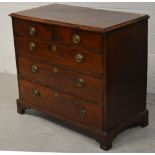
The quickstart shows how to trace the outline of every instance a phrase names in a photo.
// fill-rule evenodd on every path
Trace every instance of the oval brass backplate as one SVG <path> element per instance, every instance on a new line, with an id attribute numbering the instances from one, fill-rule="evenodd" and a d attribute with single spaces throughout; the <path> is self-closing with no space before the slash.
<path id="1" fill-rule="evenodd" d="M 74 44 L 79 44 L 80 42 L 80 36 L 76 34 L 74 36 L 73 34 L 72 40 Z"/>
<path id="2" fill-rule="evenodd" d="M 35 43 L 34 42 L 30 42 L 29 45 L 29 50 L 31 51 L 35 51 L 36 47 Z"/>
<path id="3" fill-rule="evenodd" d="M 31 69 L 33 73 L 35 73 L 39 70 L 38 69 L 37 65 L 32 65 Z"/>
<path id="4" fill-rule="evenodd" d="M 81 63 L 84 61 L 84 58 L 82 54 L 78 53 L 77 54 L 76 52 L 75 57 L 76 62 Z"/>
<path id="5" fill-rule="evenodd" d="M 85 86 L 85 82 L 84 79 L 79 78 L 77 82 L 77 86 L 80 87 L 84 87 Z"/>
<path id="6" fill-rule="evenodd" d="M 33 36 L 36 34 L 36 28 L 32 26 L 29 28 L 29 33 L 32 37 Z"/>

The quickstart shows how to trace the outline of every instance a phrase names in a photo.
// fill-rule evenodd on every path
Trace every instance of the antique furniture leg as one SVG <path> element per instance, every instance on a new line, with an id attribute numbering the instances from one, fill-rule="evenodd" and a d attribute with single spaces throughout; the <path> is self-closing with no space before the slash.
<path id="1" fill-rule="evenodd" d="M 27 108 L 24 106 L 22 104 L 19 99 L 16 100 L 17 104 L 17 112 L 20 114 L 25 114 L 25 112 Z"/>

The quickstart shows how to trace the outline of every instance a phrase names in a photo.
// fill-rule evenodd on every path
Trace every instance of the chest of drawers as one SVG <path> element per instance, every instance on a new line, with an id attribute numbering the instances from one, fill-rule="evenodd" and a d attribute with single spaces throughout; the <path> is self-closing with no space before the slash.
<path id="1" fill-rule="evenodd" d="M 23 114 L 28 109 L 34 108 L 51 116 L 65 123 L 70 127 L 80 130 L 99 141 L 101 149 L 109 150 L 112 146 L 112 142 L 116 135 L 128 128 L 136 125 L 147 126 L 148 122 L 148 111 L 146 108 L 146 92 L 147 70 L 147 42 L 148 16 L 144 15 L 117 12 L 77 7 L 57 4 L 46 6 L 11 14 L 13 25 L 14 38 L 18 78 L 19 90 L 19 99 L 17 99 L 17 109 L 18 113 Z"/>

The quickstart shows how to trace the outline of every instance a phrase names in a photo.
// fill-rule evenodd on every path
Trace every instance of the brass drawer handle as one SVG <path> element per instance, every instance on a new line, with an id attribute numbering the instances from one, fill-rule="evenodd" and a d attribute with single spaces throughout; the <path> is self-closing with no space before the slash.
<path id="1" fill-rule="evenodd" d="M 72 40 L 74 44 L 79 44 L 80 42 L 80 36 L 76 34 L 74 36 L 73 34 Z"/>
<path id="2" fill-rule="evenodd" d="M 38 71 L 38 67 L 36 65 L 32 65 L 31 69 L 33 73 L 39 72 Z"/>
<path id="3" fill-rule="evenodd" d="M 29 50 L 31 51 L 35 51 L 36 46 L 34 42 L 30 42 L 29 45 Z"/>
<path id="4" fill-rule="evenodd" d="M 56 67 L 53 67 L 53 73 L 58 73 L 58 67 L 54 66 Z"/>
<path id="5" fill-rule="evenodd" d="M 84 87 L 85 83 L 85 81 L 83 79 L 79 78 L 77 82 L 77 86 L 80 87 Z"/>
<path id="6" fill-rule="evenodd" d="M 77 53 L 75 56 L 75 58 L 76 62 L 81 63 L 84 61 L 84 58 L 82 54 Z"/>
<path id="7" fill-rule="evenodd" d="M 36 30 L 35 27 L 31 26 L 29 29 L 29 33 L 32 37 L 33 36 L 36 34 Z"/>
<path id="8" fill-rule="evenodd" d="M 83 118 L 85 117 L 86 111 L 85 109 L 80 109 L 80 117 Z"/>
<path id="9" fill-rule="evenodd" d="M 34 88 L 32 91 L 33 95 L 37 97 L 41 96 L 40 95 L 40 94 L 39 90 L 38 90 Z"/>
<path id="10" fill-rule="evenodd" d="M 55 45 L 51 45 L 51 50 L 52 52 L 56 52 L 57 49 Z"/>

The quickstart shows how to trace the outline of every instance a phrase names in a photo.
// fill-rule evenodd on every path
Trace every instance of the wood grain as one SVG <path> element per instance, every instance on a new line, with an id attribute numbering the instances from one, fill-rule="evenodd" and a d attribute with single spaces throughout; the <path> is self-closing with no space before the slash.
<path id="1" fill-rule="evenodd" d="M 106 90 L 107 94 L 107 110 L 108 110 L 107 114 L 108 124 L 107 129 L 109 130 L 114 127 L 121 122 L 126 120 L 132 116 L 147 108 L 146 107 L 146 99 L 147 67 L 147 29 L 147 21 L 143 21 L 123 29 L 117 30 L 112 33 L 107 34 L 106 39 L 107 51 L 108 49 L 106 60 L 107 60 L 106 69 L 108 71 L 106 75 L 107 77 L 107 86 Z"/>
<path id="2" fill-rule="evenodd" d="M 149 16 L 145 15 L 129 13 L 112 11 L 102 10 L 93 9 L 81 7 L 73 6 L 58 4 L 53 4 L 47 6 L 35 8 L 24 11 L 19 12 L 10 14 L 12 17 L 29 20 L 42 22 L 56 25 L 69 27 L 76 28 L 80 28 L 86 30 L 102 32 L 108 30 L 121 27 L 130 24 L 137 22 L 141 20 L 147 19 Z"/>
<path id="3" fill-rule="evenodd" d="M 14 19 L 13 22 L 15 26 L 14 29 L 14 34 L 17 36 L 25 37 L 42 40 L 50 40 L 48 41 L 52 40 L 52 26 L 48 25 L 49 24 L 44 24 L 36 22 L 32 22 L 24 20 L 16 19 Z M 30 27 L 34 27 L 36 30 L 36 34 L 33 36 L 29 34 L 29 31 Z"/>
<path id="4" fill-rule="evenodd" d="M 104 69 L 103 62 L 103 52 L 93 51 L 85 49 L 75 48 L 77 47 L 64 46 L 64 45 L 53 42 L 42 41 L 34 39 L 21 37 L 15 37 L 16 45 L 16 50 L 19 54 L 21 53 L 25 53 L 34 57 L 39 58 L 37 59 L 42 58 L 50 63 L 59 65 L 64 66 L 80 72 L 92 75 L 97 75 L 101 77 L 103 74 L 103 67 Z M 76 54 L 80 54 L 82 55 L 84 60 L 83 61 L 82 63 L 78 63 L 75 59 Z M 35 43 L 36 47 L 34 51 L 30 51 L 29 49 L 29 45 L 31 42 Z M 54 53 L 51 49 L 51 48 L 52 45 L 56 46 L 56 50 Z"/>
<path id="5" fill-rule="evenodd" d="M 34 83 L 23 80 L 22 80 L 19 81 L 21 94 L 21 100 L 26 103 L 29 103 L 33 108 L 33 105 L 49 111 L 51 111 L 57 114 L 61 115 L 74 121 L 76 121 L 89 126 L 93 128 L 101 129 L 102 131 L 103 125 L 103 113 L 102 106 L 96 105 L 89 102 L 87 102 L 78 98 L 71 96 L 56 90 L 46 88 L 41 86 Z M 40 96 L 34 96 L 32 92 L 32 91 L 34 88 L 38 90 L 40 92 Z M 80 117 L 80 111 L 81 109 L 85 109 L 86 111 L 86 113 L 84 117 Z M 54 94 L 56 92 L 58 93 L 58 97 L 55 97 Z"/>
<path id="6" fill-rule="evenodd" d="M 95 49 L 101 49 L 103 47 L 103 43 L 102 38 L 103 40 L 103 34 L 101 33 L 87 31 L 83 31 L 76 29 L 72 29 L 65 27 L 56 26 L 55 29 L 55 40 L 60 43 L 64 44 L 65 42 L 65 44 L 74 45 L 72 39 L 73 35 L 76 34 L 80 36 L 80 43 L 76 46 L 78 47 L 80 46 L 92 49 L 94 48 Z"/>
<path id="7" fill-rule="evenodd" d="M 102 89 L 103 82 L 102 80 L 94 78 L 90 76 L 85 75 L 74 72 L 68 71 L 63 69 L 58 66 L 57 65 L 58 71 L 59 72 L 55 73 L 53 71 L 53 67 L 54 69 L 55 65 L 48 65 L 41 63 L 29 58 L 29 60 L 22 57 L 20 57 L 18 58 L 19 68 L 19 74 L 20 76 L 29 78 L 33 80 L 41 82 L 43 84 L 48 85 L 51 87 L 53 87 L 63 91 L 64 92 L 71 94 L 75 96 L 80 97 L 87 100 L 94 102 L 94 103 L 103 104 L 103 87 Z M 85 85 L 82 87 L 78 87 L 77 84 L 79 78 L 86 80 L 85 81 Z M 37 73 L 33 73 L 31 67 L 32 69 L 32 65 L 36 65 L 38 67 L 38 71 Z"/>

